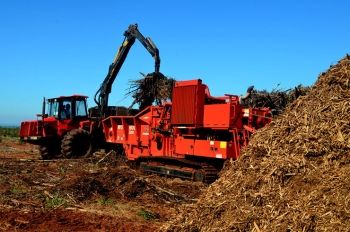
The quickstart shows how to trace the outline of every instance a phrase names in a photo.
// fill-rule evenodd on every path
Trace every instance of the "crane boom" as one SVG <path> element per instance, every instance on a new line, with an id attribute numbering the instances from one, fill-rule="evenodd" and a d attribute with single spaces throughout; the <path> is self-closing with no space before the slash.
<path id="1" fill-rule="evenodd" d="M 109 67 L 109 70 L 105 78 L 100 87 L 96 93 L 94 99 L 98 107 L 101 116 L 105 116 L 108 106 L 108 99 L 111 92 L 112 86 L 128 54 L 130 49 L 134 43 L 137 38 L 140 42 L 147 50 L 151 54 L 155 61 L 155 73 L 159 73 L 160 66 L 160 62 L 159 51 L 157 47 L 149 37 L 145 38 L 140 32 L 137 24 L 131 24 L 128 28 L 124 33 L 125 37 L 112 63 Z"/>

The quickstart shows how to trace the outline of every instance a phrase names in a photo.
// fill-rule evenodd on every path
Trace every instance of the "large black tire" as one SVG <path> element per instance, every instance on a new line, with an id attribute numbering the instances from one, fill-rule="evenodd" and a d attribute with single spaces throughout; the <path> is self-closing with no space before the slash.
<path id="1" fill-rule="evenodd" d="M 90 134 L 86 130 L 80 129 L 74 129 L 70 131 L 64 136 L 64 137 L 61 144 L 61 151 L 62 155 L 66 158 L 77 158 L 82 157 L 84 158 L 90 156 L 92 153 L 92 143 Z"/>
<path id="2" fill-rule="evenodd" d="M 53 158 L 54 154 L 52 154 L 52 153 L 51 149 L 52 150 L 49 145 L 39 145 L 39 152 L 43 160 L 49 160 Z"/>
<path id="3" fill-rule="evenodd" d="M 41 141 L 39 145 L 39 152 L 43 160 L 49 160 L 60 157 L 60 143 L 58 139 L 54 138 L 48 138 L 46 139 Z"/>

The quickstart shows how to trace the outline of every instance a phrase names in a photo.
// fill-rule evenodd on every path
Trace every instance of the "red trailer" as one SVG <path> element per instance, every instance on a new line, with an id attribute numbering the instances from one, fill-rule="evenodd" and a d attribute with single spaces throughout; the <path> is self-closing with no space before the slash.
<path id="1" fill-rule="evenodd" d="M 165 103 L 160 106 L 149 106 L 134 116 L 111 116 L 103 120 L 103 129 L 106 142 L 112 144 L 119 144 L 123 146 L 128 160 L 134 160 L 140 162 L 141 167 L 146 171 L 184 178 L 209 182 L 215 179 L 225 160 L 232 158 L 237 159 L 240 154 L 240 149 L 247 144 L 250 136 L 255 130 L 261 128 L 271 121 L 271 111 L 267 108 L 244 108 L 240 103 L 239 97 L 234 95 L 227 95 L 220 97 L 214 97 L 210 95 L 208 87 L 199 80 L 179 81 L 174 85 L 172 103 Z"/>

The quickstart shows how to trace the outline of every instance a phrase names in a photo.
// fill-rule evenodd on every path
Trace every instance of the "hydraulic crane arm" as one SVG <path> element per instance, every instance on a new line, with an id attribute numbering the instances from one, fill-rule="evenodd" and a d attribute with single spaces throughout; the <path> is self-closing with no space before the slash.
<path id="1" fill-rule="evenodd" d="M 160 68 L 160 62 L 159 51 L 153 42 L 149 37 L 145 38 L 138 29 L 138 25 L 134 24 L 129 26 L 127 31 L 123 32 L 125 37 L 123 42 L 121 46 L 120 46 L 112 64 L 109 66 L 109 70 L 105 78 L 100 87 L 96 93 L 94 99 L 99 109 L 101 116 L 105 116 L 107 111 L 109 94 L 111 93 L 112 86 L 127 56 L 130 49 L 134 43 L 137 38 L 141 43 L 147 50 L 152 56 L 155 60 L 155 73 L 158 73 Z"/>

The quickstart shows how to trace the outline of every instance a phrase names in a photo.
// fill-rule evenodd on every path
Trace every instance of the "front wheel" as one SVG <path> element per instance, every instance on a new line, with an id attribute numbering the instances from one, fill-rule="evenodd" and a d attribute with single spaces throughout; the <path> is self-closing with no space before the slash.
<path id="1" fill-rule="evenodd" d="M 91 155 L 92 151 L 92 143 L 90 134 L 86 130 L 80 129 L 74 129 L 70 131 L 64 136 L 61 146 L 61 151 L 63 155 L 65 158 L 82 157 L 87 157 Z"/>
<path id="2" fill-rule="evenodd" d="M 53 155 L 49 146 L 47 145 L 40 145 L 39 148 L 39 152 L 43 160 L 48 160 L 52 159 L 54 155 Z"/>
<path id="3" fill-rule="evenodd" d="M 58 140 L 54 139 L 46 139 L 48 140 L 43 140 L 39 146 L 39 152 L 43 160 L 50 160 L 56 158 L 58 158 L 60 154 L 59 144 Z"/>

